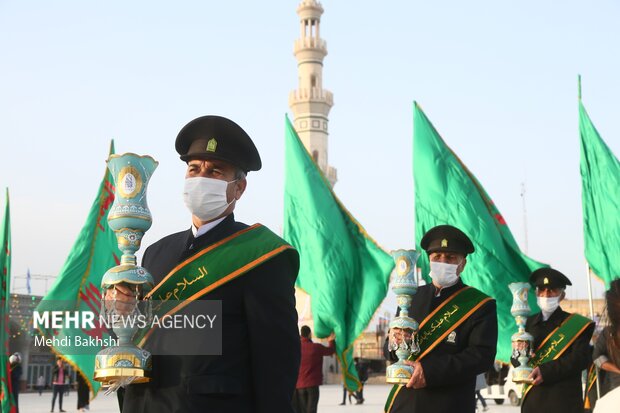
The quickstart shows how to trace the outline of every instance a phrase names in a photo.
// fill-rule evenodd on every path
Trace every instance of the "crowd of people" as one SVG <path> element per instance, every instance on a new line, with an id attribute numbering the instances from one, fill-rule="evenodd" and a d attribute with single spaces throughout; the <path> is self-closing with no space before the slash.
<path id="1" fill-rule="evenodd" d="M 73 384 L 68 366 L 61 357 L 56 357 L 56 361 L 51 372 L 51 381 L 49 384 L 43 375 L 39 375 L 36 380 L 34 388 L 41 397 L 45 388 L 52 388 L 51 412 L 54 412 L 57 399 L 58 403 L 59 412 L 66 412 L 63 408 L 63 397 L 68 395 Z M 13 397 L 13 402 L 16 408 L 15 413 L 19 413 L 19 396 L 21 384 L 22 370 L 21 364 L 22 360 L 21 353 L 17 352 L 10 356 L 9 361 L 12 393 Z M 80 372 L 76 372 L 76 379 L 77 393 L 78 397 L 77 406 L 78 411 L 84 412 L 89 409 L 90 395 L 90 389 L 85 379 Z"/>
<path id="2" fill-rule="evenodd" d="M 528 317 L 525 330 L 533 337 L 531 366 L 532 370 L 521 396 L 521 409 L 522 413 L 539 412 L 584 412 L 583 373 L 594 363 L 603 373 L 598 375 L 604 395 L 619 385 L 620 369 L 620 280 L 612 281 L 606 295 L 606 302 L 609 324 L 600 334 L 593 349 L 591 344 L 595 323 L 588 318 L 562 310 L 560 303 L 566 296 L 566 287 L 572 285 L 568 277 L 553 268 L 541 268 L 532 272 L 529 281 L 534 286 L 537 304 L 541 311 Z M 479 390 L 487 385 L 481 375 L 493 366 L 497 333 L 493 301 L 480 296 L 476 299 L 480 304 L 456 322 L 452 330 L 448 328 L 434 343 L 423 345 L 418 358 L 407 362 L 414 366 L 414 372 L 408 384 L 396 390 L 386 406 L 386 412 L 421 412 L 433 405 L 433 412 L 475 412 L 476 399 L 480 400 L 483 412 L 488 408 Z M 467 255 L 474 252 L 473 246 L 466 235 L 456 228 L 448 226 L 440 226 L 429 230 L 420 243 L 429 255 L 432 284 L 419 289 L 413 307 L 414 318 L 430 322 L 444 301 L 456 302 L 457 291 L 467 288 L 460 279 Z M 393 328 L 384 348 L 387 360 L 397 361 L 395 355 L 388 347 L 389 340 L 398 343 L 407 338 L 407 332 Z M 613 401 L 606 395 L 594 409 L 594 413 L 618 411 L 617 395 Z M 512 364 L 517 368 L 520 364 L 518 357 L 521 343 L 514 342 Z"/>
<path id="3" fill-rule="evenodd" d="M 490 409 L 480 391 L 487 386 L 484 374 L 495 366 L 495 350 L 497 339 L 497 320 L 494 300 L 480 292 L 474 292 L 460 278 L 469 254 L 474 252 L 473 242 L 462 231 L 449 225 L 441 225 L 428 231 L 420 243 L 429 256 L 432 283 L 419 288 L 408 315 L 420 321 L 420 352 L 406 362 L 413 367 L 413 375 L 406 385 L 395 387 L 386 405 L 386 412 L 423 412 L 432 406 L 434 412 L 475 412 L 479 401 L 483 412 Z M 529 281 L 534 286 L 537 304 L 541 311 L 526 318 L 526 329 L 533 337 L 531 360 L 532 370 L 524 387 L 521 402 L 521 412 L 584 412 L 583 373 L 594 362 L 602 372 L 599 376 L 604 395 L 619 385 L 620 377 L 620 280 L 613 281 L 606 295 L 609 324 L 597 338 L 593 354 L 592 339 L 595 323 L 588 318 L 562 310 L 560 303 L 566 298 L 566 288 L 572 283 L 564 274 L 552 268 L 541 268 L 532 272 Z M 425 331 L 422 325 L 432 325 L 435 315 L 446 316 L 441 310 L 448 305 L 463 308 L 440 334 Z M 396 362 L 397 358 L 391 343 L 397 344 L 412 339 L 411 332 L 392 327 L 383 350 L 387 360 Z M 318 397 L 317 380 L 313 385 L 316 397 L 310 407 L 297 407 L 297 413 L 316 412 Z M 357 403 L 364 402 L 361 393 L 351 393 L 344 387 L 342 405 L 353 396 Z M 518 357 L 521 343 L 515 342 L 512 363 L 517 368 L 520 364 Z M 312 344 L 323 355 L 331 354 L 330 348 Z M 321 367 L 321 358 L 315 358 L 317 372 Z M 605 411 L 601 404 L 594 412 Z M 302 361 L 304 358 L 304 346 L 302 342 Z"/>
<path id="4" fill-rule="evenodd" d="M 299 266 L 299 253 L 279 237 L 261 225 L 249 226 L 235 220 L 233 212 L 247 188 L 247 173 L 261 169 L 262 161 L 250 136 L 235 122 L 220 116 L 203 116 L 188 123 L 177 135 L 175 147 L 186 167 L 183 197 L 192 217 L 190 228 L 163 238 L 146 249 L 142 264 L 153 276 L 158 288 L 179 281 L 174 278 L 189 263 L 209 267 L 212 254 L 224 250 L 219 278 L 203 277 L 198 295 L 178 299 L 222 300 L 223 324 L 222 355 L 153 355 L 150 382 L 130 385 L 119 391 L 119 407 L 122 412 L 136 413 L 179 412 L 251 412 L 316 413 L 322 376 L 322 358 L 334 354 L 336 337 L 330 336 L 327 346 L 313 342 L 310 327 L 304 326 L 298 332 L 294 288 Z M 484 411 L 488 407 L 478 391 L 483 387 L 477 378 L 494 367 L 498 330 L 496 304 L 494 299 L 463 282 L 460 276 L 475 249 L 470 237 L 452 225 L 439 225 L 426 232 L 420 243 L 428 256 L 432 283 L 419 287 L 408 314 L 420 322 L 418 336 L 420 351 L 406 362 L 414 369 L 409 381 L 390 392 L 385 408 L 387 413 L 447 412 L 472 413 L 476 410 L 476 393 Z M 620 280 L 613 281 L 606 296 L 609 322 L 596 341 L 593 355 L 590 343 L 594 328 L 592 320 L 563 311 L 560 305 L 571 282 L 563 273 L 551 268 L 542 268 L 533 272 L 530 277 L 541 312 L 528 317 L 526 327 L 534 342 L 533 369 L 522 398 L 521 412 L 583 412 L 582 373 L 593 361 L 600 371 L 599 382 L 603 394 L 617 394 L 620 380 Z M 61 413 L 69 373 L 66 364 L 59 357 L 52 373 L 52 412 L 57 401 Z M 411 331 L 391 328 L 384 346 L 385 359 L 393 363 L 397 358 L 391 343 L 398 345 L 412 340 Z M 362 386 L 354 391 L 344 388 L 342 405 L 350 394 L 357 404 L 364 403 L 363 383 L 368 379 L 368 366 L 358 358 L 356 368 Z M 119 284 L 105 294 L 107 299 L 130 306 L 136 301 L 130 287 Z M 88 390 L 83 377 L 78 377 L 78 409 L 88 408 Z M 12 363 L 11 377 L 18 382 L 22 371 L 16 358 Z M 176 338 L 163 336 L 162 340 L 173 343 Z M 519 362 L 516 357 L 511 362 L 517 367 Z M 598 405 L 594 412 L 604 412 Z M 607 396 L 598 402 L 605 405 Z"/>

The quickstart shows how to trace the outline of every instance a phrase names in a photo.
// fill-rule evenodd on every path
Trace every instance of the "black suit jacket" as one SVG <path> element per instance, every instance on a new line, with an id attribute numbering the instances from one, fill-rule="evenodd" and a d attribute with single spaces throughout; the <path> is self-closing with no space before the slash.
<path id="1" fill-rule="evenodd" d="M 277 255 L 254 269 L 206 294 L 202 299 L 222 301 L 222 356 L 153 356 L 152 383 L 129 385 L 125 392 L 122 411 L 126 413 L 189 412 L 225 413 L 250 412 L 273 412 L 292 413 L 291 400 L 295 388 L 300 360 L 300 346 L 295 305 L 294 286 L 299 266 L 298 254 L 294 251 Z M 153 275 L 156 285 L 177 264 L 201 250 L 248 226 L 237 222 L 231 214 L 213 229 L 194 240 L 191 230 L 170 235 L 149 247 L 144 253 L 143 266 Z"/>
<path id="2" fill-rule="evenodd" d="M 475 412 L 475 388 L 476 376 L 490 369 L 493 365 L 496 351 L 498 329 L 495 300 L 491 300 L 483 305 L 454 330 L 456 334 L 453 341 L 448 336 L 427 355 L 421 361 L 427 387 L 420 389 L 412 389 L 404 388 L 399 392 L 394 401 L 391 413 L 414 413 L 431 411 L 435 413 Z M 431 284 L 420 287 L 417 293 L 412 296 L 412 304 L 409 314 L 420 323 L 430 313 L 455 292 L 465 287 L 460 279 L 456 285 L 443 289 L 439 297 L 435 297 L 435 287 Z M 392 361 L 398 360 L 394 354 L 387 351 L 387 340 L 384 347 L 385 356 Z"/>
<path id="3" fill-rule="evenodd" d="M 541 412 L 550 413 L 575 413 L 584 411 L 582 394 L 581 375 L 582 371 L 588 367 L 591 362 L 591 349 L 589 344 L 594 328 L 593 322 L 558 359 L 547 362 L 539 366 L 543 379 L 543 384 L 532 387 L 523 402 L 521 411 L 525 413 Z M 547 321 L 543 321 L 541 312 L 527 318 L 526 331 L 534 337 L 533 346 L 536 350 L 544 339 L 571 314 L 557 308 Z"/>

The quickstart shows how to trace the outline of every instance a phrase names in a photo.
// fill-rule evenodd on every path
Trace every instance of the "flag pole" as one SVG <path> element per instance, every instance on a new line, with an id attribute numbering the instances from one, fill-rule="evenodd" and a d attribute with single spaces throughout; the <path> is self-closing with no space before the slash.
<path id="1" fill-rule="evenodd" d="M 594 311 L 592 291 L 591 280 L 591 270 L 588 263 L 586 261 L 587 282 L 589 303 L 590 317 L 594 321 Z M 598 366 L 595 365 L 596 376 L 596 380 L 597 400 L 600 399 L 601 395 L 600 389 L 599 370 Z M 580 102 L 582 98 L 581 75 L 578 73 L 578 98 Z M 595 324 L 595 329 L 597 327 Z"/>
<path id="2" fill-rule="evenodd" d="M 591 271 L 589 266 L 586 262 L 587 279 L 588 295 L 589 303 L 590 317 L 593 321 L 594 319 L 594 312 L 593 299 L 591 281 Z"/>
<path id="3" fill-rule="evenodd" d="M 593 298 L 591 282 L 591 270 L 588 263 L 586 263 L 587 278 L 588 296 L 589 302 L 590 318 L 594 321 L 594 313 Z M 600 391 L 599 368 L 595 365 L 596 374 L 597 380 L 596 378 L 597 400 L 600 399 L 601 395 Z M 598 326 L 595 326 L 595 330 L 596 328 Z"/>

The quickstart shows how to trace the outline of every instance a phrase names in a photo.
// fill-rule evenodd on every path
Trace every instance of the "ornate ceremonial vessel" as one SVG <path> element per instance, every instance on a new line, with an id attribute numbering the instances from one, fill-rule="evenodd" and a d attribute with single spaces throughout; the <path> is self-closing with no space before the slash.
<path id="1" fill-rule="evenodd" d="M 533 336 L 525 331 L 526 320 L 531 311 L 528 302 L 528 293 L 530 288 L 530 284 L 525 282 L 509 283 L 509 287 L 513 295 L 513 304 L 511 308 L 511 313 L 514 317 L 518 328 L 518 332 L 514 334 L 511 339 L 513 348 L 512 357 L 518 360 L 519 366 L 514 369 L 512 380 L 516 383 L 530 383 L 533 381 L 527 378 L 533 370 L 529 365 L 530 359 L 533 355 Z"/>
<path id="2" fill-rule="evenodd" d="M 386 368 L 386 382 L 394 384 L 405 384 L 410 380 L 414 368 L 403 362 L 413 355 L 418 354 L 420 350 L 417 341 L 417 333 L 419 325 L 417 321 L 409 316 L 409 310 L 412 301 L 412 297 L 417 291 L 417 281 L 415 275 L 415 266 L 420 253 L 414 250 L 396 250 L 391 253 L 395 261 L 395 277 L 392 284 L 392 289 L 397 296 L 397 302 L 400 311 L 398 316 L 391 321 L 389 327 L 392 329 L 397 328 L 402 330 L 400 343 L 390 340 L 389 347 L 390 351 L 395 351 L 398 361 Z"/>
<path id="3" fill-rule="evenodd" d="M 108 216 L 108 224 L 115 233 L 119 249 L 122 253 L 120 264 L 110 269 L 104 274 L 101 285 L 103 299 L 101 313 L 111 324 L 112 329 L 118 339 L 118 345 L 105 348 L 96 355 L 94 379 L 115 390 L 124 385 L 149 381 L 148 375 L 151 369 L 151 354 L 133 344 L 132 339 L 139 327 L 138 318 L 142 316 L 142 321 L 149 321 L 151 317 L 151 300 L 141 300 L 153 287 L 153 278 L 145 269 L 137 265 L 135 253 L 140 247 L 144 233 L 151 227 L 152 217 L 146 202 L 146 192 L 148 181 L 159 163 L 151 157 L 127 153 L 122 155 L 110 155 L 107 164 L 115 182 L 115 197 Z M 128 287 L 134 292 L 135 304 L 123 304 L 116 301 L 116 287 L 119 283 Z M 106 292 L 112 288 L 112 300 L 106 300 Z"/>

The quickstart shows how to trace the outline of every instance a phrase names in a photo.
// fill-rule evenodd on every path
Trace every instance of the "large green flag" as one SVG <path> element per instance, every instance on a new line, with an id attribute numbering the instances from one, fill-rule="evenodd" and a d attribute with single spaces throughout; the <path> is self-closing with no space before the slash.
<path id="1" fill-rule="evenodd" d="M 288 118 L 286 122 L 286 167 L 284 221 L 283 237 L 299 250 L 301 263 L 297 286 L 310 295 L 315 336 L 326 337 L 333 331 L 336 336 L 336 351 L 343 370 L 344 382 L 350 391 L 357 390 L 360 384 L 352 360 L 352 347 L 355 340 L 366 328 L 375 312 L 387 293 L 390 274 L 394 264 L 390 255 L 381 249 L 344 207 L 332 191 L 330 185 L 301 142 Z"/>
<path id="2" fill-rule="evenodd" d="M 497 305 L 499 335 L 496 358 L 505 362 L 509 361 L 511 350 L 511 336 L 517 329 L 514 318 L 510 314 L 512 295 L 508 287 L 510 283 L 527 281 L 531 272 L 544 265 L 529 258 L 521 252 L 504 219 L 482 186 L 475 177 L 445 143 L 418 105 L 414 102 L 414 141 L 415 229 L 417 246 L 426 231 L 437 225 L 450 224 L 465 232 L 473 241 L 476 252 L 467 257 L 467 264 L 462 276 L 464 283 L 477 288 L 496 299 Z M 423 276 L 428 280 L 428 259 L 425 253 L 419 261 Z M 537 309 L 534 294 L 530 294 L 530 307 Z"/>
<path id="3" fill-rule="evenodd" d="M 2 346 L 0 353 L 0 409 L 1 413 L 12 413 L 16 412 L 16 407 L 13 398 L 10 374 L 9 359 L 10 354 L 9 341 L 10 332 L 9 321 L 10 286 L 11 268 L 11 242 L 10 219 L 9 191 L 7 187 L 6 192 L 6 201 L 4 218 L 0 230 L 0 264 L 2 268 L 0 275 L 0 342 Z"/>
<path id="4" fill-rule="evenodd" d="M 120 262 L 119 258 L 122 254 L 118 249 L 115 234 L 108 226 L 107 217 L 114 198 L 114 180 L 106 167 L 104 178 L 99 187 L 96 198 L 91 208 L 86 221 L 52 287 L 38 306 L 37 311 L 85 311 L 95 313 L 94 328 L 63 328 L 52 331 L 54 336 L 62 346 L 52 346 L 52 350 L 60 355 L 86 378 L 92 392 L 96 395 L 100 387 L 99 383 L 93 380 L 95 355 L 102 346 L 90 345 L 86 348 L 74 346 L 78 341 L 99 343 L 110 336 L 109 331 L 98 321 L 101 305 L 101 294 L 100 290 L 101 280 L 106 271 Z M 109 154 L 114 154 L 114 145 L 112 141 Z M 61 341 L 64 337 L 68 337 L 66 346 Z"/>
<path id="5" fill-rule="evenodd" d="M 620 277 L 620 163 L 602 139 L 589 117 L 580 99 L 579 104 L 579 119 L 581 155 L 580 167 L 582 179 L 582 201 L 585 256 L 593 273 L 602 279 L 608 288 L 611 281 Z"/>

